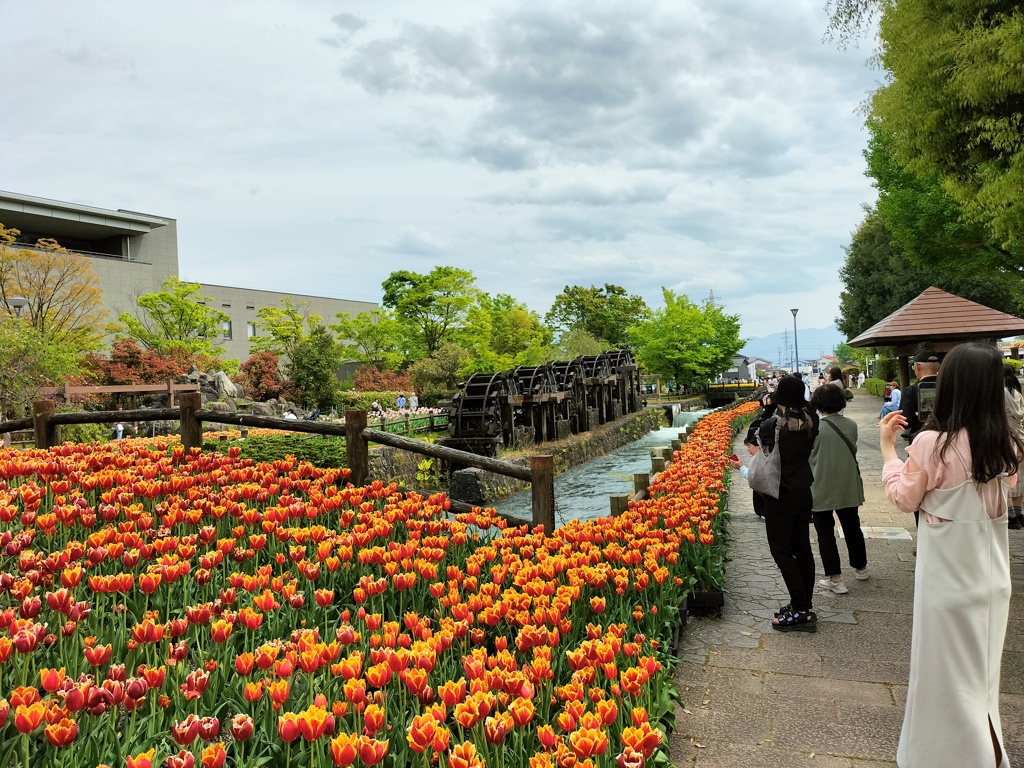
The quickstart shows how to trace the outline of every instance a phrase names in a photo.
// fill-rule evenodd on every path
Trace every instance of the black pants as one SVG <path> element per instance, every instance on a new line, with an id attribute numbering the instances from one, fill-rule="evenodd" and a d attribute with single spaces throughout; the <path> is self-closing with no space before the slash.
<path id="1" fill-rule="evenodd" d="M 765 523 L 767 540 L 772 557 L 780 571 L 790 596 L 791 605 L 795 611 L 811 610 L 815 573 L 815 568 L 810 539 L 812 497 L 810 487 L 793 489 L 781 488 L 779 499 L 765 497 Z"/>
<path id="2" fill-rule="evenodd" d="M 813 522 L 817 535 L 820 554 L 825 574 L 830 576 L 841 574 L 840 558 L 835 533 L 835 518 L 832 511 L 815 511 L 813 515 Z M 858 507 L 835 509 L 834 514 L 838 516 L 845 537 L 850 566 L 855 569 L 863 569 L 867 563 L 865 540 L 861 528 Z"/>

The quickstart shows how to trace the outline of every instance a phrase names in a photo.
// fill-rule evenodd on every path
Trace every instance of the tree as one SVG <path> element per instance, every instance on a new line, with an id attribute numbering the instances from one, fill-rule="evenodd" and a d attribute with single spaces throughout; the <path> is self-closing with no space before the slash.
<path id="1" fill-rule="evenodd" d="M 371 365 L 361 366 L 357 371 L 353 380 L 353 389 L 360 392 L 407 391 L 411 390 L 413 386 L 408 374 L 401 374 L 391 371 L 382 371 Z"/>
<path id="2" fill-rule="evenodd" d="M 604 288 L 575 286 L 567 286 L 557 295 L 551 308 L 545 317 L 547 323 L 564 332 L 581 327 L 594 337 L 606 342 L 614 348 L 625 346 L 628 341 L 628 329 L 646 317 L 649 310 L 640 296 L 628 294 L 623 287 L 605 283 Z"/>
<path id="3" fill-rule="evenodd" d="M 583 328 L 575 328 L 561 334 L 557 347 L 558 351 L 557 355 L 559 360 L 572 360 L 581 356 L 594 356 L 613 348 L 613 346 L 596 338 Z"/>
<path id="4" fill-rule="evenodd" d="M 421 394 L 433 392 L 449 392 L 455 389 L 462 376 L 463 369 L 471 357 L 470 353 L 454 343 L 448 343 L 439 348 L 433 356 L 418 361 L 410 367 L 409 377 L 415 387 Z"/>
<path id="5" fill-rule="evenodd" d="M 554 351 L 550 345 L 554 334 L 541 320 L 538 315 L 509 295 L 503 294 L 494 297 L 482 292 L 468 314 L 466 327 L 462 335 L 463 346 L 473 354 L 462 373 L 475 372 L 498 371 L 524 365 L 538 365 L 554 358 Z"/>
<path id="6" fill-rule="evenodd" d="M 134 339 L 146 348 L 166 352 L 176 347 L 181 347 L 192 353 L 218 357 L 225 349 L 215 344 L 214 339 L 221 337 L 221 328 L 230 317 L 217 309 L 201 303 L 212 299 L 199 295 L 201 284 L 184 282 L 175 275 L 162 282 L 163 290 L 139 296 L 137 303 L 141 314 L 122 313 L 118 319 L 126 329 L 119 337 Z"/>
<path id="7" fill-rule="evenodd" d="M 340 385 L 337 376 L 337 371 L 342 361 L 343 354 L 341 347 L 326 326 L 321 323 L 312 327 L 307 336 L 296 345 L 287 364 L 288 377 L 302 392 L 302 399 L 305 406 L 326 410 L 336 406 Z"/>
<path id="8" fill-rule="evenodd" d="M 312 326 L 319 324 L 321 319 L 318 315 L 308 315 L 308 302 L 296 302 L 291 296 L 283 296 L 280 301 L 280 307 L 262 307 L 257 312 L 258 321 L 256 329 L 266 332 L 249 338 L 249 350 L 253 355 L 267 350 L 278 357 L 290 357 L 295 348 L 306 336 L 306 326 L 307 322 Z"/>
<path id="9" fill-rule="evenodd" d="M 196 357 L 180 346 L 164 352 L 141 347 L 134 340 L 120 339 L 113 344 L 108 356 L 92 353 L 86 355 L 83 364 L 87 376 L 97 384 L 108 385 L 162 383 L 187 373 L 192 365 L 202 368 L 209 364 L 209 360 Z"/>
<path id="10" fill-rule="evenodd" d="M 342 313 L 336 315 L 338 322 L 329 326 L 343 342 L 345 353 L 350 358 L 368 363 L 380 371 L 388 371 L 397 369 L 405 359 L 402 341 L 405 332 L 401 323 L 387 309 L 375 309 L 368 312 L 363 312 L 353 316 Z"/>
<path id="11" fill-rule="evenodd" d="M 723 309 L 709 301 L 699 306 L 684 295 L 677 295 L 669 289 L 662 288 L 665 307 L 650 313 L 650 317 L 630 329 L 629 336 L 639 361 L 649 372 L 672 378 L 678 385 L 699 386 L 731 366 L 733 357 L 745 343 L 739 337 L 739 315 L 726 315 Z"/>
<path id="12" fill-rule="evenodd" d="M 1007 290 L 1018 293 L 1024 288 L 1024 275 L 1021 270 L 1024 242 L 1018 244 L 1016 253 L 1006 250 L 995 241 L 988 227 L 968 219 L 958 201 L 947 192 L 938 176 L 912 173 L 893 159 L 891 139 L 883 133 L 877 120 L 868 120 L 871 136 L 865 155 L 868 163 L 868 175 L 874 179 L 878 194 L 876 211 L 895 243 L 911 263 L 932 272 L 939 272 L 952 278 L 970 281 L 981 276 L 1006 282 Z"/>
<path id="13" fill-rule="evenodd" d="M 88 258 L 68 251 L 51 239 L 39 240 L 35 249 L 17 248 L 14 244 L 20 230 L 4 228 L 0 223 L 0 301 L 9 308 L 11 299 L 18 297 L 26 299 L 27 303 L 19 316 L 37 330 L 44 341 L 82 351 L 99 348 L 107 328 L 107 312 L 103 307 L 101 290 Z"/>
<path id="14" fill-rule="evenodd" d="M 933 0 L 901 0 L 883 3 L 879 29 L 881 43 L 880 62 L 891 80 L 871 98 L 871 115 L 879 121 L 881 131 L 891 140 L 895 162 L 921 177 L 936 176 L 970 218 L 990 228 L 1003 248 L 1012 249 L 1024 236 L 1024 134 L 1020 109 L 1024 99 L 1024 73 L 1019 64 L 1024 56 L 1024 8 L 1015 0 L 951 0 L 937 5 Z"/>
<path id="15" fill-rule="evenodd" d="M 409 330 L 411 340 L 425 355 L 430 356 L 446 342 L 454 341 L 463 329 L 468 313 L 476 298 L 475 277 L 471 271 L 440 265 L 425 275 L 403 270 L 394 272 L 383 282 L 382 306 L 392 309 Z"/>
<path id="16" fill-rule="evenodd" d="M 26 320 L 0 313 L 0 360 L 4 361 L 0 368 L 0 410 L 5 418 L 19 415 L 37 398 L 40 387 L 53 384 L 77 373 L 79 352 L 69 345 L 56 344 L 35 326 Z"/>
<path id="17" fill-rule="evenodd" d="M 1002 311 L 1013 312 L 1018 299 L 1002 278 L 965 277 L 958 273 L 951 275 L 937 268 L 914 264 L 894 241 L 893 237 L 877 213 L 870 210 L 846 249 L 846 260 L 839 274 L 844 286 L 840 299 L 840 313 L 836 320 L 838 329 L 848 338 L 853 338 L 916 297 L 930 285 Z"/>
<path id="18" fill-rule="evenodd" d="M 235 382 L 241 385 L 245 394 L 253 400 L 262 401 L 283 397 L 287 399 L 294 399 L 297 394 L 295 386 L 285 378 L 281 371 L 278 357 L 268 350 L 264 350 L 253 355 L 241 364 L 241 373 L 233 378 Z"/>

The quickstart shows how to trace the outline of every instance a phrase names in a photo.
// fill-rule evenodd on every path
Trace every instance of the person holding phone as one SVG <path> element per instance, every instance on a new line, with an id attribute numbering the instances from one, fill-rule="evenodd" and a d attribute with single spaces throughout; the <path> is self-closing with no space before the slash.
<path id="1" fill-rule="evenodd" d="M 887 415 L 881 422 L 880 441 L 883 460 L 883 481 L 887 498 L 905 513 L 920 510 L 908 694 L 896 761 L 901 768 L 931 768 L 935 766 L 1008 766 L 1002 735 L 999 706 L 1001 661 L 1008 619 L 1011 588 L 1007 524 L 1007 492 L 1017 484 L 1018 459 L 1024 445 L 1012 432 L 1004 408 L 1002 357 L 994 344 L 972 343 L 956 346 L 945 358 L 937 378 L 933 410 L 908 449 L 906 463 L 897 458 L 895 438 L 909 423 L 900 410 Z"/>

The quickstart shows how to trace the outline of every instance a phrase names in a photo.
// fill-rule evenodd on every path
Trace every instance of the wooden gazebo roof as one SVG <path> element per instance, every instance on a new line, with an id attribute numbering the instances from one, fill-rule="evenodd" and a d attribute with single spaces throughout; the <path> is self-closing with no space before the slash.
<path id="1" fill-rule="evenodd" d="M 870 347 L 881 346 L 903 348 L 896 353 L 900 356 L 911 353 L 926 343 L 929 347 L 947 349 L 956 344 L 971 340 L 995 339 L 1024 334 L 1024 320 L 941 290 L 933 286 L 847 343 L 854 347 Z"/>

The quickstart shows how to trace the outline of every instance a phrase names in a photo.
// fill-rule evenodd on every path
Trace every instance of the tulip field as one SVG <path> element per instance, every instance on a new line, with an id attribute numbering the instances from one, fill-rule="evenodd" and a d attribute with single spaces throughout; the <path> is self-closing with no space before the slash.
<path id="1" fill-rule="evenodd" d="M 167 441 L 68 444 L 48 450 L 0 451 L 0 767 L 167 768 L 384 766 L 407 767 L 639 768 L 667 763 L 665 728 L 675 705 L 667 643 L 684 597 L 694 587 L 721 587 L 720 514 L 734 420 L 756 409 L 746 405 L 704 417 L 643 500 L 620 516 L 567 524 L 548 537 L 541 529 L 513 528 L 489 510 L 452 516 L 443 495 L 424 496 L 378 482 L 359 488 L 346 483 L 347 469 L 319 469 L 291 458 L 258 464 L 237 454 L 189 452 Z"/>

